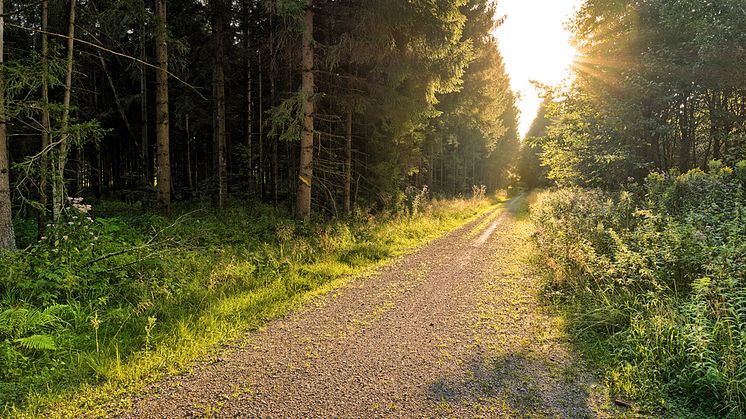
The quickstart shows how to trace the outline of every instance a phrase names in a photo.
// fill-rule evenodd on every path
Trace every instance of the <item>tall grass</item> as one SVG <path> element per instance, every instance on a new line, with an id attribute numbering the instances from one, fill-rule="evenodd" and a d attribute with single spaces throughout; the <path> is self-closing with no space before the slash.
<path id="1" fill-rule="evenodd" d="M 0 403 L 2 415 L 37 416 L 50 409 L 72 416 L 93 408 L 123 392 L 139 388 L 165 375 L 179 371 L 214 352 L 222 344 L 280 315 L 308 297 L 338 286 L 348 278 L 413 248 L 469 220 L 491 207 L 487 200 L 428 200 L 423 196 L 416 201 L 417 211 L 373 215 L 360 211 L 350 219 L 308 225 L 295 222 L 284 213 L 267 206 L 237 204 L 219 215 L 207 210 L 185 211 L 177 219 L 165 219 L 152 214 L 129 215 L 129 208 L 120 203 L 106 203 L 83 212 L 71 205 L 63 221 L 49 228 L 49 236 L 19 252 L 0 254 Z"/>
<path id="2" fill-rule="evenodd" d="M 563 189 L 545 193 L 532 208 L 532 217 L 538 229 L 537 242 L 552 272 L 546 294 L 563 304 L 579 342 L 604 366 L 612 389 L 618 396 L 636 399 L 644 410 L 661 413 L 743 417 L 746 413 L 746 164 L 741 162 L 734 170 L 713 161 L 708 172 L 693 170 L 684 174 L 650 174 L 643 185 L 630 184 L 627 190 L 615 193 L 583 189 Z"/>

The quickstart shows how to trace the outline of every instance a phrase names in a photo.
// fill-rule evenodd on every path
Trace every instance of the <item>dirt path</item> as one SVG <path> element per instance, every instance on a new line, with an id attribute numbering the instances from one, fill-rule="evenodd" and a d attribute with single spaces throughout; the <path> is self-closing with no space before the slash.
<path id="1" fill-rule="evenodd" d="M 242 346 L 233 348 L 216 362 L 199 366 L 192 374 L 173 377 L 147 390 L 146 395 L 133 399 L 127 417 L 179 417 L 202 416 L 231 417 L 510 417 L 519 416 L 592 417 L 609 415 L 599 407 L 605 404 L 600 390 L 569 350 L 569 346 L 556 319 L 543 311 L 537 297 L 538 283 L 530 274 L 522 257 L 529 243 L 530 224 L 515 218 L 509 210 L 496 210 L 372 275 L 358 280 L 333 293 L 320 297 L 303 309 L 269 324 L 265 330 L 249 335 Z"/>

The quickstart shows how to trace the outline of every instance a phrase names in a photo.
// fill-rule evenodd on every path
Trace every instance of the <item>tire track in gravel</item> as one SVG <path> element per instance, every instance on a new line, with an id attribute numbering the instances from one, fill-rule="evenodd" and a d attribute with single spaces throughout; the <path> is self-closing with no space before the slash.
<path id="1" fill-rule="evenodd" d="M 374 275 L 363 277 L 336 291 L 320 297 L 286 317 L 273 321 L 262 331 L 249 334 L 246 340 L 213 362 L 197 366 L 192 373 L 171 377 L 118 405 L 130 405 L 130 410 L 120 416 L 142 418 L 211 416 L 218 417 L 486 417 L 515 416 L 588 417 L 604 415 L 599 406 L 605 402 L 599 388 L 569 350 L 566 338 L 549 315 L 543 313 L 537 299 L 538 283 L 515 256 L 515 250 L 527 244 L 529 234 L 508 210 L 498 209 L 450 233 L 410 255 L 400 258 Z M 476 227 L 483 227 L 482 233 L 469 234 Z"/>

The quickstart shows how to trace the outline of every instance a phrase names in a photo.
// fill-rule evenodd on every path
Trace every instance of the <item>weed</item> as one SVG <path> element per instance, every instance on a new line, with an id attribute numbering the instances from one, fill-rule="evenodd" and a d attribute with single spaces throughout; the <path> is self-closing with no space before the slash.
<path id="1" fill-rule="evenodd" d="M 565 309 L 570 327 L 580 343 L 605 369 L 612 391 L 621 396 L 636 399 L 650 412 L 673 414 L 681 406 L 705 415 L 741 417 L 746 414 L 746 260 L 746 233 L 744 229 L 746 208 L 746 164 L 738 164 L 734 170 L 713 162 L 709 171 L 695 170 L 682 174 L 650 174 L 643 186 L 616 193 L 584 189 L 564 189 L 546 193 L 532 208 L 532 216 L 537 228 L 536 238 L 546 263 L 552 268 L 545 294 Z"/>

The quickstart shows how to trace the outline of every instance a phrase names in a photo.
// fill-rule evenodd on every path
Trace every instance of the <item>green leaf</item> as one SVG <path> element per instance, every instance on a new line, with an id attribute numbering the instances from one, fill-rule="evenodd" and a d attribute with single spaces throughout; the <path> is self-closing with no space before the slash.
<path id="1" fill-rule="evenodd" d="M 33 335 L 27 337 L 16 339 L 14 342 L 18 344 L 25 349 L 43 351 L 49 351 L 57 349 L 56 345 L 52 336 L 48 335 Z"/>

